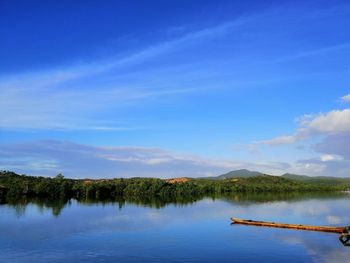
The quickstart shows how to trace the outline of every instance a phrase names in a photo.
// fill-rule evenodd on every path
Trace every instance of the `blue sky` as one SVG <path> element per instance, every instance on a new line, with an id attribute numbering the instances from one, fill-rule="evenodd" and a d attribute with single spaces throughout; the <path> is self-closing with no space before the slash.
<path id="1" fill-rule="evenodd" d="M 60 172 L 70 177 L 108 177 L 153 176 L 162 177 L 215 175 L 231 170 L 245 168 L 275 174 L 290 172 L 313 175 L 350 176 L 350 153 L 346 146 L 350 140 L 350 65 L 350 2 L 344 1 L 104 1 L 1 1 L 0 6 L 0 120 L 0 169 L 12 170 L 22 173 L 51 176 Z"/>

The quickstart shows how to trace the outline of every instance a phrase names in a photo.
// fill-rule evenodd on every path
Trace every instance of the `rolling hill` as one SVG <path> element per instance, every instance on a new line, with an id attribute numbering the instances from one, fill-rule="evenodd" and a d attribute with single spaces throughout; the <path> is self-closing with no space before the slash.
<path id="1" fill-rule="evenodd" d="M 225 179 L 241 177 L 246 178 L 258 176 L 264 175 L 265 174 L 256 171 L 252 171 L 245 169 L 239 169 L 241 170 L 237 170 L 231 171 L 227 173 L 217 176 L 216 179 Z"/>
<path id="2" fill-rule="evenodd" d="M 288 173 L 286 173 L 280 176 L 284 178 L 296 181 L 312 182 L 316 182 L 325 184 L 334 183 L 338 184 L 343 183 L 350 183 L 350 178 L 345 178 L 326 176 L 311 176 L 294 174 Z M 247 178 L 259 176 L 268 175 L 257 171 L 252 171 L 245 169 L 239 169 L 241 170 L 236 170 L 214 177 L 208 177 L 204 179 L 207 179 L 218 180 L 234 178 Z"/>

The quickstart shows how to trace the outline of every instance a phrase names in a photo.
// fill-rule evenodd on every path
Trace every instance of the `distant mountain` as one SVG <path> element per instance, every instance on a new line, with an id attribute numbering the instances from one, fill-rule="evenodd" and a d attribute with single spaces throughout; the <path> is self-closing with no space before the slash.
<path id="1" fill-rule="evenodd" d="M 226 173 L 213 178 L 220 179 L 227 179 L 232 178 L 243 177 L 245 178 L 259 176 L 263 175 L 265 174 L 256 171 L 252 171 L 245 169 L 241 169 L 239 170 L 231 171 L 227 173 Z"/>
<path id="2" fill-rule="evenodd" d="M 321 185 L 337 185 L 346 183 L 350 183 L 350 178 L 329 177 L 323 176 L 319 176 L 315 177 L 311 176 L 294 174 L 290 173 L 286 173 L 280 176 L 283 178 L 288 179 L 296 181 L 303 181 L 306 183 L 317 183 Z M 214 177 L 207 177 L 197 178 L 200 179 L 221 180 L 225 179 L 236 178 L 242 177 L 240 178 L 247 178 L 259 176 L 268 175 L 257 171 L 252 171 L 245 169 L 239 169 L 241 170 L 236 170 Z"/>
<path id="3" fill-rule="evenodd" d="M 288 173 L 286 173 L 281 176 L 288 179 L 297 180 L 308 180 L 312 179 L 312 177 L 304 175 L 300 175 Z"/>
<path id="4" fill-rule="evenodd" d="M 333 177 L 329 176 L 312 176 L 300 175 L 294 174 L 286 173 L 281 176 L 288 179 L 303 181 L 315 181 L 327 183 L 332 182 L 349 182 L 350 180 L 350 178 Z"/>

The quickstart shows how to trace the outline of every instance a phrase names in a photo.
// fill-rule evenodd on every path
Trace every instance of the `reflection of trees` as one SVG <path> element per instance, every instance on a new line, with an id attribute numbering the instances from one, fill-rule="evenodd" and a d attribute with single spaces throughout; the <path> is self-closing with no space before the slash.
<path id="1" fill-rule="evenodd" d="M 205 198 L 217 199 L 240 205 L 248 205 L 258 203 L 262 203 L 278 201 L 298 201 L 310 199 L 333 199 L 345 197 L 340 193 L 323 193 L 319 192 L 315 193 L 304 193 L 291 192 L 287 193 L 250 193 L 228 194 L 212 194 L 208 195 L 200 194 L 166 195 L 160 196 L 142 195 L 119 196 L 111 198 L 88 198 L 88 197 L 77 199 L 78 202 L 85 205 L 97 205 L 95 204 L 109 205 L 113 204 L 117 205 L 120 210 L 128 203 L 139 206 L 148 207 L 159 209 L 168 205 L 183 206 L 190 205 Z M 23 197 L 21 198 L 7 199 L 6 202 L 9 206 L 13 207 L 17 216 L 20 217 L 24 216 L 26 211 L 26 206 L 29 204 L 33 204 L 42 212 L 50 210 L 53 216 L 58 217 L 66 206 L 71 204 L 73 199 L 63 198 L 54 199 L 40 198 L 27 198 Z"/>
<path id="2" fill-rule="evenodd" d="M 94 198 L 87 198 L 76 200 L 80 203 L 86 205 L 93 205 L 100 204 L 104 205 L 117 204 L 119 209 L 123 209 L 126 203 L 134 204 L 138 206 L 150 207 L 158 209 L 170 204 L 181 206 L 188 205 L 200 200 L 204 197 L 203 195 L 194 197 L 192 196 L 183 196 L 180 195 L 176 196 L 169 197 L 151 196 L 131 196 L 127 197 L 103 198 L 98 199 Z M 63 199 L 65 198 L 58 199 L 36 198 L 24 198 L 20 198 L 8 199 L 6 201 L 8 206 L 12 207 L 14 209 L 17 216 L 20 217 L 26 216 L 25 215 L 27 205 L 33 204 L 42 212 L 50 210 L 53 216 L 58 217 L 61 213 L 63 209 L 67 206 L 71 205 L 73 199 Z"/>
<path id="3" fill-rule="evenodd" d="M 17 217 L 21 217 L 25 216 L 26 210 L 27 205 L 32 204 L 34 204 L 39 210 L 43 212 L 50 209 L 53 216 L 57 217 L 59 216 L 61 212 L 67 204 L 70 204 L 70 200 L 66 199 L 58 199 L 56 200 L 40 198 L 26 198 L 22 197 L 24 198 L 9 199 L 5 200 L 7 201 L 7 205 L 13 208 L 14 208 Z"/>
<path id="4" fill-rule="evenodd" d="M 135 205 L 149 207 L 158 209 L 170 204 L 181 206 L 191 204 L 204 198 L 204 195 L 199 195 L 195 197 L 193 196 L 180 195 L 176 196 L 170 196 L 166 197 L 162 196 L 138 196 L 118 197 L 114 198 L 102 199 L 87 198 L 77 200 L 81 203 L 86 204 L 106 204 L 117 203 L 120 210 L 124 207 L 126 203 L 135 204 Z"/>
<path id="5" fill-rule="evenodd" d="M 26 206 L 28 205 L 24 204 L 17 204 L 13 207 L 15 208 L 15 213 L 17 218 L 24 217 L 26 210 Z"/>
<path id="6" fill-rule="evenodd" d="M 8 198 L 7 197 L 5 205 L 6 204 L 10 207 L 12 207 L 15 211 L 16 217 L 21 218 L 19 217 L 24 217 L 26 212 L 26 209 L 28 202 L 26 198 L 22 198 L 18 199 L 19 198 L 14 199 L 10 199 Z"/>

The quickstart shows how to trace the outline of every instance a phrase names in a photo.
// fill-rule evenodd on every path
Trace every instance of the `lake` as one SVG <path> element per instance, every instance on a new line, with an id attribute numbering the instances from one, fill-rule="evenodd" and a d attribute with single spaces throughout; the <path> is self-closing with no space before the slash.
<path id="1" fill-rule="evenodd" d="M 310 195 L 240 195 L 215 198 L 209 197 L 193 202 L 164 203 L 155 201 L 149 202 L 80 202 L 73 200 L 66 203 L 45 202 L 39 200 L 0 205 L 0 262 L 164 262 L 350 262 L 350 247 L 345 247 L 340 243 L 336 234 L 236 225 L 231 225 L 230 216 L 248 219 L 320 225 L 345 226 L 350 225 L 350 217 L 349 206 L 350 196 L 337 194 Z"/>

